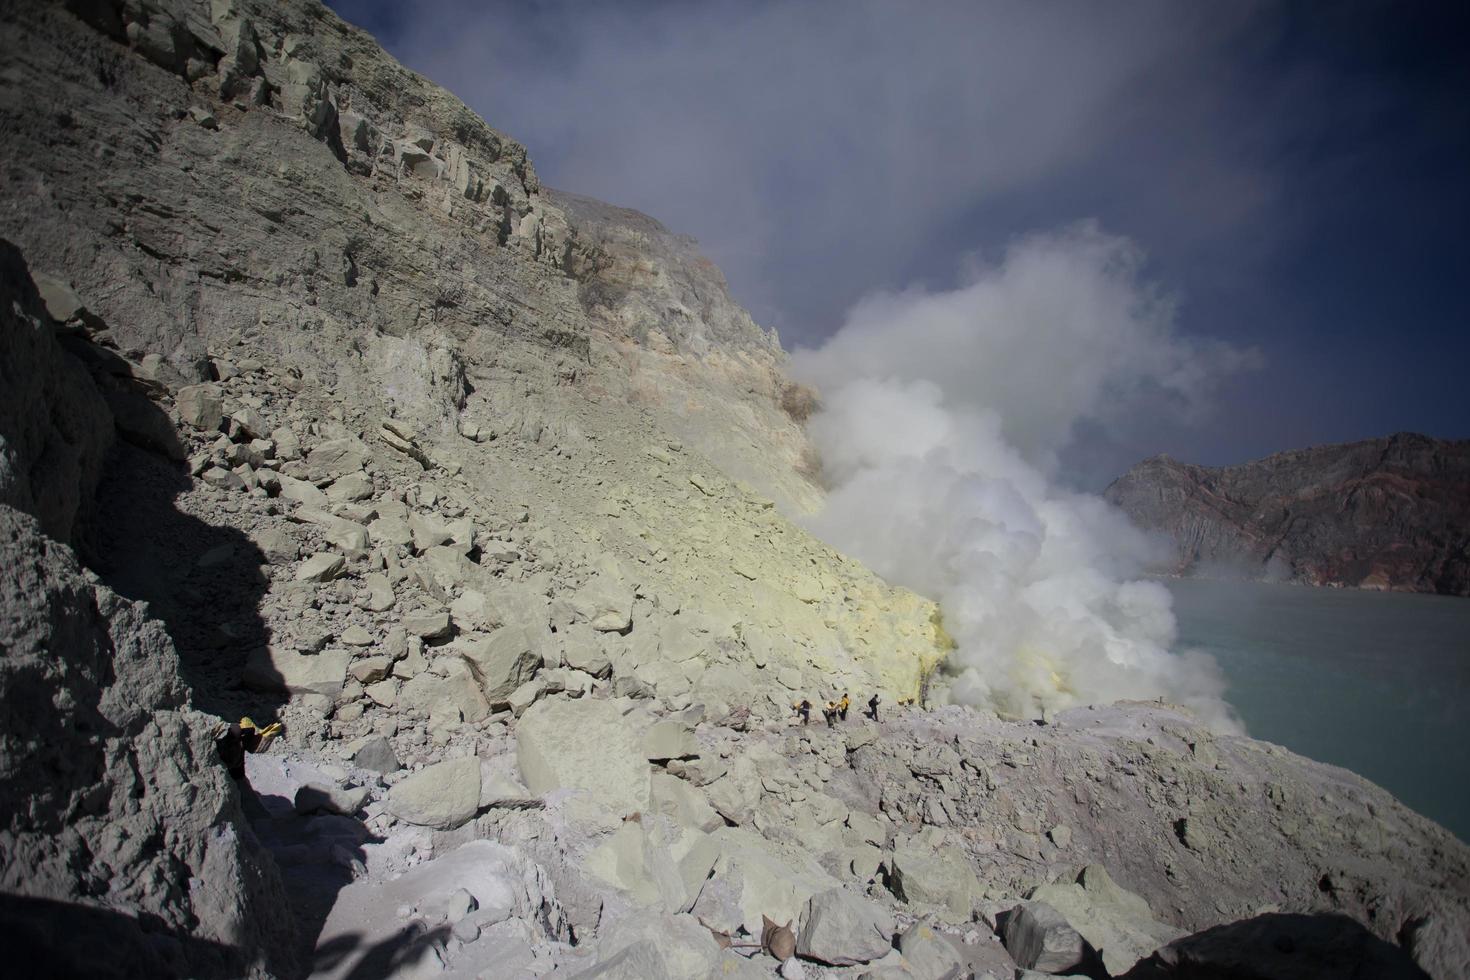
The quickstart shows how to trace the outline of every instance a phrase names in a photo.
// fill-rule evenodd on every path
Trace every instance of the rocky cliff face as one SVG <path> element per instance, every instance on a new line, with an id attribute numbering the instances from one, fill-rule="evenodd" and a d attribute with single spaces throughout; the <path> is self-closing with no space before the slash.
<path id="1" fill-rule="evenodd" d="M 1239 466 L 1210 468 L 1158 457 L 1140 463 L 1108 488 L 1105 495 L 1140 527 L 1167 535 L 1174 545 L 1171 572 L 1285 580 L 1309 584 L 1470 595 L 1470 442 L 1437 440 L 1416 434 L 1400 434 L 1382 439 L 1282 453 Z"/>
<path id="2" fill-rule="evenodd" d="M 0 461 L 0 784 L 0 884 L 3 927 L 14 957 L 44 956 L 53 975 L 109 975 L 124 956 L 141 975 L 291 973 L 297 966 L 291 951 L 293 934 L 279 875 L 243 818 L 235 789 L 213 761 L 212 731 L 217 721 L 191 709 L 174 645 L 163 624 L 85 570 L 65 543 L 86 513 L 117 431 L 112 411 L 80 360 L 62 349 L 20 256 L 0 241 Z"/>
<path id="3" fill-rule="evenodd" d="M 0 700 L 7 712 L 0 769 L 3 933 L 67 973 L 177 975 L 720 977 L 1013 975 L 1018 965 L 1120 974 L 1176 935 L 1269 908 L 1351 914 L 1353 935 L 1449 976 L 1470 920 L 1465 846 L 1363 781 L 1242 739 L 1216 741 L 1169 707 L 1126 705 L 1041 728 L 955 707 L 936 714 L 906 705 L 946 653 L 936 608 L 813 539 L 782 514 L 821 502 L 800 424 L 814 397 L 784 381 L 780 345 L 740 310 L 697 249 L 644 216 L 541 187 L 522 149 L 312 1 L 71 0 L 4 10 L 0 228 L 26 255 L 5 254 L 0 402 Z M 286 724 L 236 791 L 212 756 L 210 728 L 245 714 Z M 798 725 L 791 702 L 834 698 L 846 689 L 857 703 L 840 723 Z M 857 717 L 876 692 L 882 720 Z"/>

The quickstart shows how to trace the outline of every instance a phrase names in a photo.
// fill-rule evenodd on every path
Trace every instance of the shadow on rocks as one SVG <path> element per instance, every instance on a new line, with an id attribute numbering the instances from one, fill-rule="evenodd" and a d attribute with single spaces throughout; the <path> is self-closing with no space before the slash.
<path id="1" fill-rule="evenodd" d="M 163 621 L 178 651 L 181 672 L 197 708 L 231 721 L 245 714 L 274 718 L 285 699 L 240 690 L 239 677 L 251 652 L 268 644 L 269 632 L 259 607 L 269 584 L 263 570 L 267 558 L 248 535 L 228 522 L 240 503 L 222 494 L 216 512 L 198 515 L 184 511 L 178 501 L 194 484 L 177 451 L 163 451 L 121 431 L 103 470 L 92 511 L 82 530 L 82 546 L 87 563 L 109 587 L 127 598 L 148 602 L 151 614 Z M 135 423 L 144 412 L 154 412 L 172 429 L 170 417 L 145 397 L 129 397 L 131 415 Z"/>
<path id="2" fill-rule="evenodd" d="M 1380 939 L 1355 919 L 1336 913 L 1301 914 L 1271 913 L 1214 927 L 1172 942 L 1131 968 L 1120 980 L 1429 980 L 1427 975 L 1402 948 Z"/>
<path id="3" fill-rule="evenodd" d="M 240 784 L 242 809 L 257 838 L 273 856 L 285 884 L 297 930 L 296 958 L 312 973 L 322 972 L 321 953 L 314 948 L 340 891 L 352 883 L 366 864 L 365 844 L 382 842 L 357 817 L 325 812 L 304 814 L 297 811 L 295 802 L 273 793 L 254 791 L 246 781 Z M 319 962 L 314 970 L 309 968 L 315 958 Z"/>
<path id="4" fill-rule="evenodd" d="M 417 922 L 412 922 L 396 935 L 373 944 L 340 980 L 381 980 L 401 976 L 413 967 L 427 945 L 443 945 L 450 937 L 450 929 L 446 924 L 427 929 Z M 361 947 L 362 941 L 358 934 L 350 934 L 336 938 L 316 951 L 316 970 L 331 973 L 345 959 Z"/>
<path id="5" fill-rule="evenodd" d="M 150 916 L 135 916 L 91 905 L 10 894 L 0 894 L 0 948 L 4 949 L 7 976 L 21 980 L 81 977 L 104 978 L 134 978 L 145 979 L 193 976 L 205 964 L 219 965 L 218 975 L 225 975 L 227 965 L 238 965 L 243 958 L 235 947 L 196 938 L 168 927 Z"/>

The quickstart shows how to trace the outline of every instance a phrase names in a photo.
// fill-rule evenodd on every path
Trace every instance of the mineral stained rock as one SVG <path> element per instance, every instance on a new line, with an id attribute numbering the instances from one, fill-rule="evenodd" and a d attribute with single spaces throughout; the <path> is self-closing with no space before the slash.
<path id="1" fill-rule="evenodd" d="M 1438 440 L 1411 432 L 1378 439 L 1286 452 L 1236 466 L 1208 467 L 1186 464 L 1163 455 L 1139 463 L 1108 487 L 1104 495 L 1143 529 L 1165 533 L 1175 545 L 1171 571 L 1374 589 L 1470 595 L 1470 441 Z"/>

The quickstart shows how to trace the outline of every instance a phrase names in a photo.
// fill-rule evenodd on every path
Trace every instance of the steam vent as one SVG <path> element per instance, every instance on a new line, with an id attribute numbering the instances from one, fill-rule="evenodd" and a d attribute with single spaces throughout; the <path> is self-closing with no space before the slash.
<path id="1" fill-rule="evenodd" d="M 1470 849 L 1363 778 L 1239 734 L 1176 698 L 1090 702 L 1077 674 L 1049 659 L 1043 695 L 990 703 L 959 695 L 964 610 L 896 584 L 815 535 L 831 487 L 809 430 L 823 393 L 794 380 L 780 341 L 732 300 L 722 273 L 692 243 L 646 215 L 543 186 L 524 148 L 313 0 L 18 0 L 0 12 L 0 238 L 0 929 L 9 977 L 963 978 L 1050 974 L 1102 977 L 1463 977 L 1470 958 Z"/>

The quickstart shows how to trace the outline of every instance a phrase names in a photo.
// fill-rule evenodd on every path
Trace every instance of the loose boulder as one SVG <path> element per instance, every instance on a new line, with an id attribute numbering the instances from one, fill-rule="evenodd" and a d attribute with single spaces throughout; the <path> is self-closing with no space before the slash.
<path id="1" fill-rule="evenodd" d="M 905 902 L 936 907 L 949 921 L 966 921 L 981 890 L 964 852 L 947 844 L 934 849 L 921 837 L 901 837 L 895 844 L 893 856 L 893 882 L 896 892 Z"/>
<path id="2" fill-rule="evenodd" d="M 402 618 L 402 625 L 411 634 L 427 640 L 441 639 L 450 635 L 454 629 L 448 611 L 438 610 L 436 611 L 422 611 L 406 615 Z"/>
<path id="3" fill-rule="evenodd" d="M 1004 925 L 1002 935 L 1006 949 L 1020 967 L 1045 973 L 1062 974 L 1083 967 L 1092 953 L 1082 937 L 1057 910 L 1044 902 L 1029 901 L 1018 904 L 1009 914 Z"/>
<path id="4" fill-rule="evenodd" d="M 525 783 L 533 793 L 544 794 L 563 788 L 586 790 L 594 800 L 622 816 L 647 810 L 650 800 L 650 770 L 643 752 L 640 734 L 624 715 L 625 701 L 551 699 L 539 701 L 527 709 L 517 725 L 517 760 Z"/>
<path id="5" fill-rule="evenodd" d="M 1059 883 L 1044 885 L 1032 890 L 1027 898 L 1045 903 L 1058 911 L 1066 920 L 1100 955 L 1104 966 L 1110 975 L 1120 975 L 1158 948 L 1184 935 L 1182 931 L 1154 919 L 1144 899 L 1118 886 L 1101 865 L 1090 865 L 1083 870 L 1074 884 Z"/>
<path id="6" fill-rule="evenodd" d="M 313 448 L 306 456 L 302 474 L 306 480 L 318 484 L 333 480 L 362 469 L 369 455 L 366 445 L 354 437 L 326 441 Z"/>
<path id="7" fill-rule="evenodd" d="M 346 560 L 342 555 L 327 553 L 316 553 L 301 563 L 297 570 L 295 577 L 296 581 L 328 582 L 341 576 L 346 569 Z"/>
<path id="8" fill-rule="evenodd" d="M 939 980 L 963 976 L 966 966 L 964 959 L 951 941 L 928 924 L 917 922 L 899 937 L 898 948 L 911 969 L 912 975 L 921 980 Z"/>
<path id="9" fill-rule="evenodd" d="M 301 654 L 291 649 L 274 645 L 259 649 L 248 659 L 242 674 L 242 683 L 249 689 L 266 692 L 284 692 L 295 695 L 316 694 L 334 698 L 342 691 L 352 653 L 346 650 L 331 649 L 310 655 Z"/>
<path id="10" fill-rule="evenodd" d="M 393 749 L 390 741 L 384 736 L 379 735 L 369 739 L 361 745 L 353 755 L 353 763 L 358 767 L 384 774 L 398 771 L 402 766 Z"/>
<path id="11" fill-rule="evenodd" d="M 645 757 L 651 761 L 662 761 L 697 757 L 700 753 L 700 746 L 686 725 L 674 720 L 663 720 L 652 725 L 644 736 L 643 744 Z"/>
<path id="12" fill-rule="evenodd" d="M 891 914 L 875 903 L 842 888 L 833 888 L 813 896 L 808 900 L 802 914 L 796 951 L 801 956 L 835 966 L 847 966 L 879 959 L 891 951 L 895 922 Z"/>
<path id="13" fill-rule="evenodd" d="M 526 629 L 517 626 L 501 628 L 488 637 L 473 637 L 462 640 L 456 648 L 479 683 L 485 697 L 494 708 L 509 706 L 511 694 L 522 684 L 529 680 L 542 663 L 542 659 Z"/>
<path id="14" fill-rule="evenodd" d="M 366 787 L 347 789 L 323 783 L 305 783 L 298 788 L 293 803 L 295 813 L 306 815 L 322 813 L 351 816 L 357 813 L 368 799 L 370 792 Z"/>
<path id="15" fill-rule="evenodd" d="M 393 786 L 388 795 L 388 810 L 395 816 L 408 823 L 443 830 L 455 829 L 473 818 L 479 807 L 480 793 L 480 764 L 478 758 L 470 757 L 442 762 L 428 767 L 404 779 Z"/>
<path id="16" fill-rule="evenodd" d="M 175 407 L 181 419 L 193 428 L 205 431 L 214 431 L 220 428 L 223 418 L 223 403 L 218 386 L 211 384 L 197 384 L 181 388 L 175 398 Z"/>

